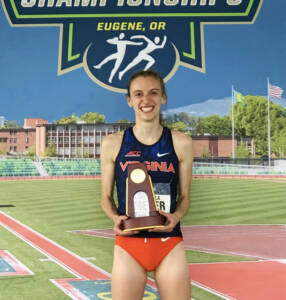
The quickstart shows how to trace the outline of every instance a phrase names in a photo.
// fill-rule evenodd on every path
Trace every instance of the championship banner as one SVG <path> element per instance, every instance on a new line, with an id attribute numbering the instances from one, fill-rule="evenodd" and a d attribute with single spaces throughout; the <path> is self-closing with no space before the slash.
<path id="1" fill-rule="evenodd" d="M 204 26 L 212 24 L 245 24 L 254 22 L 262 5 L 263 0 L 115 0 L 111 1 L 105 0 L 2 0 L 2 5 L 11 26 L 60 26 L 60 42 L 58 62 L 58 74 L 61 75 L 82 67 L 90 78 L 99 85 L 107 89 L 123 93 L 130 75 L 140 69 L 155 69 L 163 76 L 165 81 L 169 80 L 176 72 L 180 65 L 202 72 L 206 71 L 204 47 Z"/>

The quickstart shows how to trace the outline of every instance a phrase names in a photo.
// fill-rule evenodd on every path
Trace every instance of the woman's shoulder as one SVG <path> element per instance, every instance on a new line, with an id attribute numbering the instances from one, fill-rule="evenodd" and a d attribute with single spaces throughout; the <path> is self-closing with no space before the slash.
<path id="1" fill-rule="evenodd" d="M 191 136 L 188 135 L 182 132 L 175 130 L 172 129 L 171 132 L 172 138 L 174 143 L 178 143 L 189 144 L 191 145 L 192 144 L 192 140 Z"/>
<path id="2" fill-rule="evenodd" d="M 102 144 L 103 146 L 112 147 L 116 147 L 121 145 L 123 139 L 124 133 L 124 131 L 119 131 L 108 135 L 104 137 Z"/>
<path id="3" fill-rule="evenodd" d="M 120 149 L 122 142 L 124 134 L 124 131 L 118 131 L 120 132 L 113 133 L 106 136 L 104 138 L 102 142 L 101 149 L 101 155 L 104 154 L 108 154 L 112 157 L 115 158 Z"/>
<path id="4" fill-rule="evenodd" d="M 177 154 L 178 158 L 180 158 L 186 154 L 187 152 L 188 154 L 192 153 L 192 140 L 191 136 L 176 130 L 171 130 L 171 133 L 174 147 L 175 151 Z"/>

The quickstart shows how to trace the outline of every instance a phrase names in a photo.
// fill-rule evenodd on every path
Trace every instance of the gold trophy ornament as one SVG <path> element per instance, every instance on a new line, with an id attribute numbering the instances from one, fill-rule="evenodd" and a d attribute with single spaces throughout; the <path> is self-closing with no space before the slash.
<path id="1" fill-rule="evenodd" d="M 158 209 L 156 202 L 151 179 L 147 171 L 146 163 L 139 163 L 129 164 L 128 169 L 128 176 L 126 180 L 126 214 L 129 218 L 126 220 L 124 220 L 122 226 L 124 231 L 140 230 L 144 230 L 163 227 L 165 222 L 165 217 L 159 214 Z"/>

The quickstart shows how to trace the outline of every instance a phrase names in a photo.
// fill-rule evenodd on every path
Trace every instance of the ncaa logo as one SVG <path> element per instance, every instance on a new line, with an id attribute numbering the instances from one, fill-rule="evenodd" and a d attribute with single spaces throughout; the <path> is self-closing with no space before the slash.
<path id="1" fill-rule="evenodd" d="M 152 68 L 159 72 L 166 82 L 173 76 L 180 65 L 201 72 L 206 72 L 204 48 L 204 27 L 213 24 L 242 24 L 254 22 L 260 10 L 263 0 L 114 0 L 110 1 L 106 0 L 2 0 L 2 4 L 9 22 L 11 26 L 60 26 L 60 47 L 58 62 L 58 74 L 61 75 L 82 67 L 91 80 L 105 88 L 118 92 L 125 93 L 128 79 L 131 74 L 138 70 Z"/>

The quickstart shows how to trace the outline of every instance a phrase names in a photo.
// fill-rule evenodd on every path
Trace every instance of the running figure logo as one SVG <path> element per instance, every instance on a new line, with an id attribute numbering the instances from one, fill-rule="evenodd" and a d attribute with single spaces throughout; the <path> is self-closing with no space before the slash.
<path id="1" fill-rule="evenodd" d="M 142 61 L 144 60 L 148 61 L 148 62 L 144 69 L 145 70 L 149 69 L 155 62 L 154 58 L 149 55 L 152 52 L 157 49 L 164 48 L 167 39 L 164 35 L 164 39 L 161 45 L 158 45 L 159 41 L 160 43 L 160 38 L 156 36 L 154 39 L 154 42 L 145 36 L 143 35 L 135 35 L 137 36 L 133 36 L 129 39 L 136 39 L 140 38 L 144 39 L 147 43 L 147 46 L 139 52 L 137 56 L 129 63 L 123 71 L 119 72 L 119 78 L 121 81 L 122 76 L 130 69 L 138 64 Z"/>
<path id="2" fill-rule="evenodd" d="M 111 83 L 113 78 L 115 74 L 119 68 L 124 58 L 126 50 L 127 45 L 142 45 L 142 42 L 134 42 L 126 40 L 123 40 L 125 36 L 125 34 L 124 33 L 120 33 L 119 37 L 115 37 L 107 40 L 108 43 L 113 44 L 117 46 L 117 52 L 114 53 L 105 58 L 102 62 L 97 65 L 94 66 L 94 68 L 99 69 L 105 64 L 111 60 L 115 60 L 115 63 L 110 75 L 108 82 Z"/>
<path id="3" fill-rule="evenodd" d="M 111 71 L 108 82 L 112 83 L 113 78 L 120 67 L 125 57 L 126 49 L 128 45 L 139 46 L 143 44 L 143 42 L 135 42 L 130 40 L 139 39 L 143 39 L 147 44 L 147 46 L 138 52 L 138 54 L 123 70 L 119 72 L 119 80 L 121 80 L 125 73 L 129 70 L 137 65 L 143 61 L 147 61 L 147 63 L 143 70 L 147 70 L 157 61 L 149 54 L 158 49 L 163 49 L 166 43 L 167 39 L 166 35 L 165 35 L 161 44 L 160 44 L 160 39 L 157 35 L 153 41 L 145 36 L 143 35 L 136 35 L 132 36 L 129 40 L 124 39 L 125 35 L 124 33 L 120 33 L 119 37 L 115 37 L 111 39 L 106 40 L 107 43 L 112 44 L 117 46 L 117 51 L 103 59 L 99 64 L 92 66 L 96 69 L 100 69 L 103 65 L 112 60 L 115 60 L 114 66 Z"/>

